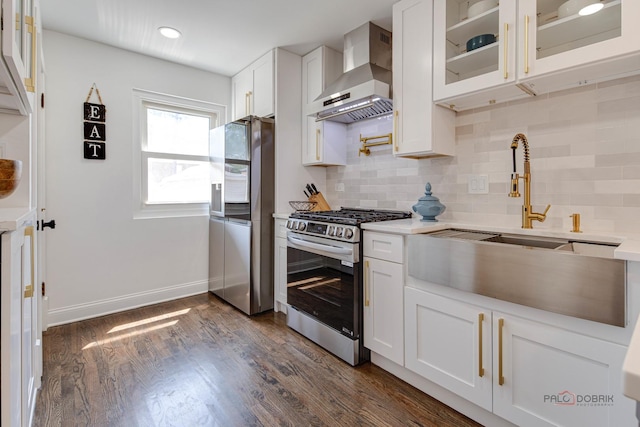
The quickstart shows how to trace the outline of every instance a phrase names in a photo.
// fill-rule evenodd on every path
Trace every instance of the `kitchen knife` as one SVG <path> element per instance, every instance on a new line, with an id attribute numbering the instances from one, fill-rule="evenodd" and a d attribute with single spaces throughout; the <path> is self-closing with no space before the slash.
<path id="1" fill-rule="evenodd" d="M 319 194 L 319 193 L 316 187 L 312 182 L 311 185 L 311 186 L 313 190 L 314 194 Z"/>
<path id="2" fill-rule="evenodd" d="M 306 186 L 307 191 L 312 195 L 314 194 L 314 193 L 310 185 L 308 183 Z"/>
<path id="3" fill-rule="evenodd" d="M 308 199 L 310 197 L 307 192 L 303 190 L 303 192 Z"/>

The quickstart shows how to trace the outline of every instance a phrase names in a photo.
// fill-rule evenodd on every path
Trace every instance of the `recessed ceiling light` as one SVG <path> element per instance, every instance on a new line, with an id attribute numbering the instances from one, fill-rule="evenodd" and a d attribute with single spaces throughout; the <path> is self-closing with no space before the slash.
<path id="1" fill-rule="evenodd" d="M 581 9 L 578 13 L 580 16 L 585 16 L 593 14 L 601 10 L 604 6 L 604 4 L 600 2 L 598 2 L 586 6 Z"/>
<path id="2" fill-rule="evenodd" d="M 180 37 L 181 35 L 180 31 L 170 27 L 159 27 L 158 29 L 161 34 L 166 37 L 172 39 L 176 39 Z"/>

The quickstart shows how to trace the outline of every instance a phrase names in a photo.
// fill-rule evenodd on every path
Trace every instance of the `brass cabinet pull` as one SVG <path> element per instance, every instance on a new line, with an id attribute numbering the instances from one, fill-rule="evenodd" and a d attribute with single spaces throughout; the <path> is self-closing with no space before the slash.
<path id="1" fill-rule="evenodd" d="M 478 318 L 478 329 L 479 351 L 479 369 L 478 373 L 479 377 L 484 377 L 483 358 L 483 333 L 482 335 L 484 317 L 484 313 L 479 313 Z"/>
<path id="2" fill-rule="evenodd" d="M 504 65 L 504 79 L 506 80 L 508 77 L 508 23 L 505 23 L 504 26 L 503 46 L 504 46 L 503 58 L 504 62 L 503 67 Z"/>
<path id="3" fill-rule="evenodd" d="M 245 108 L 246 114 L 247 116 L 251 114 L 251 101 L 252 91 L 248 91 L 245 95 Z"/>
<path id="4" fill-rule="evenodd" d="M 504 319 L 498 319 L 498 328 L 499 326 L 498 333 L 498 368 L 499 384 L 500 386 L 504 385 L 505 380 L 503 374 L 503 335 Z"/>
<path id="5" fill-rule="evenodd" d="M 316 160 L 319 161 L 320 159 L 319 149 L 319 145 L 320 133 L 321 133 L 320 129 L 316 129 Z"/>
<path id="6" fill-rule="evenodd" d="M 369 296 L 369 261 L 365 261 L 364 284 L 365 307 L 367 307 L 370 305 Z"/>
<path id="7" fill-rule="evenodd" d="M 27 226 L 24 233 L 25 237 L 30 237 L 30 260 L 31 264 L 30 269 L 30 283 L 25 286 L 24 294 L 24 298 L 29 298 L 33 297 L 34 293 L 35 271 L 35 267 L 34 263 L 35 259 L 35 251 L 34 230 L 34 226 Z"/>
<path id="8" fill-rule="evenodd" d="M 398 133 L 397 123 L 399 119 L 399 110 L 396 110 L 394 114 L 393 126 L 394 130 L 393 143 L 394 148 L 394 152 L 398 152 L 398 142 L 399 138 Z"/>
<path id="9" fill-rule="evenodd" d="M 525 14 L 525 30 L 524 28 L 525 34 L 525 43 L 524 64 L 524 73 L 527 74 L 529 73 L 529 16 Z"/>
<path id="10" fill-rule="evenodd" d="M 36 69 L 37 71 L 36 62 L 37 55 L 36 52 L 36 46 L 37 32 L 35 22 L 35 18 L 30 16 L 25 16 L 25 23 L 27 27 L 27 31 L 31 34 L 31 63 L 30 76 L 24 79 L 26 89 L 30 92 L 35 92 L 36 78 Z"/>

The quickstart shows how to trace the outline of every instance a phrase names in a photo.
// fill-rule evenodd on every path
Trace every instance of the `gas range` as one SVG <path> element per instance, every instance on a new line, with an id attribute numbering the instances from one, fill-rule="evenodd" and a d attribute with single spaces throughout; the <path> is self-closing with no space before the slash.
<path id="1" fill-rule="evenodd" d="M 287 229 L 297 233 L 318 236 L 346 242 L 357 243 L 360 239 L 360 235 L 359 224 L 367 222 L 374 222 L 408 218 L 412 216 L 411 212 L 386 210 L 379 210 L 352 208 L 341 208 L 340 210 L 324 211 L 313 211 L 295 212 L 290 215 L 287 224 Z"/>
<path id="2" fill-rule="evenodd" d="M 364 223 L 407 218 L 411 217 L 411 212 L 347 208 L 334 211 L 298 212 L 291 214 L 287 222 L 287 325 L 352 365 L 356 365 L 369 359 L 369 350 L 363 346 L 362 333 L 363 323 L 364 267 L 361 261 L 362 243 L 360 224 Z"/>

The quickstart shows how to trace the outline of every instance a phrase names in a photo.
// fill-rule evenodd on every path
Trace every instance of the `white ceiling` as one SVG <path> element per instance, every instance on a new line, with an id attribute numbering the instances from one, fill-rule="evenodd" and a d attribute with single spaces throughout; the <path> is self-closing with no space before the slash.
<path id="1" fill-rule="evenodd" d="M 233 75 L 272 48 L 281 47 L 302 56 L 321 45 L 326 45 L 342 51 L 342 35 L 369 21 L 391 31 L 392 5 L 399 0 L 107 0 L 44 0 L 40 2 L 42 24 L 45 29 L 56 31 L 229 76 Z M 171 26 L 182 32 L 182 37 L 176 40 L 165 39 L 156 29 L 161 26 Z"/>

